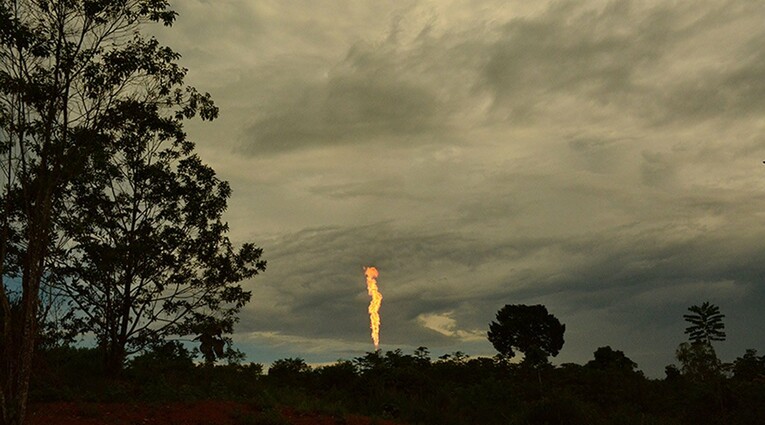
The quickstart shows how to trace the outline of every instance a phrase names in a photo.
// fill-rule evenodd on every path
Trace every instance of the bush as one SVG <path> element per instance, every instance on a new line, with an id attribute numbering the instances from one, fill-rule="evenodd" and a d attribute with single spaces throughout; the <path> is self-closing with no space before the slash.
<path id="1" fill-rule="evenodd" d="M 310 366 L 308 366 L 302 358 L 286 358 L 284 359 L 276 360 L 271 366 L 268 371 L 269 380 L 277 384 L 294 385 L 307 384 L 307 381 L 312 370 Z"/>
<path id="2" fill-rule="evenodd" d="M 96 348 L 81 348 L 65 346 L 39 350 L 35 353 L 33 373 L 30 385 L 30 399 L 36 401 L 110 401 L 122 398 L 128 391 L 124 385 L 110 382 L 106 377 L 103 365 L 103 352 Z"/>

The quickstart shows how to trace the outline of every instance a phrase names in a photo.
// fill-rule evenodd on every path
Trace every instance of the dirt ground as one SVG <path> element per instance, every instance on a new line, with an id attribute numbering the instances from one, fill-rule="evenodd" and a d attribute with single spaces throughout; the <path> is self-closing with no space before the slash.
<path id="1" fill-rule="evenodd" d="M 261 411 L 255 405 L 226 401 L 202 401 L 190 403 L 172 403 L 158 404 L 136 403 L 49 403 L 30 405 L 27 424 L 32 425 L 251 425 L 276 423 L 272 420 L 274 415 L 284 417 L 293 425 L 398 425 L 394 422 L 352 415 L 340 417 L 298 412 L 287 409 L 270 413 Z"/>

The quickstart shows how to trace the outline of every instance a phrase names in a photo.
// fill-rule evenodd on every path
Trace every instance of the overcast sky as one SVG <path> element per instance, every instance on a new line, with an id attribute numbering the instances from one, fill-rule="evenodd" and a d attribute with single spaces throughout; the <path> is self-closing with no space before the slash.
<path id="1" fill-rule="evenodd" d="M 201 155 L 234 189 L 227 216 L 234 242 L 252 241 L 264 248 L 269 269 L 245 284 L 254 297 L 243 312 L 234 339 L 252 362 L 298 356 L 315 363 L 353 358 L 372 350 L 363 266 L 374 265 L 380 270 L 382 350 L 428 347 L 435 356 L 460 350 L 474 356 L 496 354 L 485 335 L 490 321 L 504 304 L 543 304 L 566 325 L 565 346 L 554 362 L 587 362 L 596 348 L 606 345 L 622 350 L 650 376 L 661 377 L 678 344 L 684 341 L 686 307 L 709 300 L 724 312 L 728 340 L 716 345 L 722 359 L 730 362 L 749 348 L 765 351 L 765 86 L 765 5 L 760 1 L 654 1 L 334 0 L 182 0 L 173 3 L 180 16 L 171 30 L 156 30 L 161 40 L 182 54 L 189 83 L 212 94 L 222 113 L 213 123 L 189 122 L 187 128 Z"/>

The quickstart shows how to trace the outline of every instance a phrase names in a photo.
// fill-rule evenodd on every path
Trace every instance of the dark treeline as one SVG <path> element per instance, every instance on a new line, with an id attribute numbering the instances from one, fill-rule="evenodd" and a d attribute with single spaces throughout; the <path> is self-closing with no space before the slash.
<path id="1" fill-rule="evenodd" d="M 497 312 L 496 321 L 490 322 L 487 337 L 499 353 L 494 357 L 471 357 L 461 351 L 432 358 L 427 348 L 422 346 L 409 355 L 401 350 L 368 352 L 363 356 L 314 368 L 300 358 L 285 358 L 274 362 L 265 374 L 263 364 L 242 364 L 243 356 L 227 356 L 227 364 L 209 359 L 205 340 L 193 349 L 173 339 L 155 343 L 125 361 L 122 374 L 114 375 L 103 358 L 105 346 L 78 348 L 63 340 L 40 338 L 34 365 L 31 399 L 36 402 L 65 401 L 186 401 L 220 399 L 252 403 L 258 410 L 278 411 L 282 408 L 333 415 L 341 425 L 348 414 L 360 414 L 410 424 L 520 424 L 620 424 L 693 424 L 748 425 L 760 423 L 765 414 L 765 357 L 752 348 L 729 364 L 719 359 L 712 344 L 724 342 L 726 336 L 723 316 L 717 306 L 708 302 L 690 307 L 686 315 L 688 341 L 680 344 L 675 351 L 677 365 L 668 365 L 663 379 L 649 379 L 625 353 L 609 346 L 598 347 L 586 364 L 565 363 L 556 366 L 549 361 L 563 349 L 566 327 L 542 305 L 506 305 Z M 512 360 L 520 353 L 524 355 L 520 362 Z"/>
<path id="2" fill-rule="evenodd" d="M 686 316 L 688 341 L 680 344 L 675 353 L 679 365 L 668 365 L 664 379 L 648 379 L 625 353 L 609 346 L 599 347 L 585 365 L 566 363 L 555 366 L 548 359 L 557 355 L 563 347 L 566 327 L 542 305 L 506 305 L 497 312 L 495 321 L 489 323 L 488 339 L 499 352 L 494 358 L 471 357 L 460 351 L 433 359 L 425 346 L 408 355 L 401 350 L 368 352 L 363 356 L 313 368 L 301 358 L 286 358 L 273 362 L 266 375 L 260 363 L 240 364 L 241 358 L 229 358 L 229 365 L 195 361 L 200 352 L 175 341 L 161 343 L 128 360 L 120 377 L 110 374 L 106 363 L 99 361 L 103 347 L 89 349 L 54 343 L 38 351 L 32 396 L 37 401 L 72 400 L 94 401 L 227 399 L 251 402 L 260 409 L 279 406 L 334 415 L 341 424 L 345 415 L 351 413 L 396 420 L 407 424 L 620 424 L 757 424 L 765 415 L 765 358 L 752 349 L 730 363 L 720 361 L 711 343 L 725 341 L 723 316 L 718 307 L 708 302 L 690 307 Z M 520 362 L 511 361 L 519 352 L 525 354 Z"/>
<path id="3" fill-rule="evenodd" d="M 648 379 L 623 352 L 607 347 L 597 348 L 591 361 L 583 365 L 571 364 L 532 366 L 528 362 L 510 363 L 504 357 L 474 358 L 459 352 L 432 359 L 424 346 L 409 354 L 400 351 L 371 352 L 351 360 L 342 360 L 327 366 L 311 367 L 301 358 L 286 358 L 273 363 L 265 375 L 261 364 L 210 365 L 194 363 L 194 354 L 179 343 L 167 343 L 131 360 L 119 381 L 105 375 L 97 349 L 62 347 L 39 351 L 31 395 L 34 401 L 72 400 L 79 401 L 163 401 L 219 398 L 252 402 L 260 408 L 287 406 L 298 410 L 334 415 L 341 424 L 345 415 L 355 413 L 390 419 L 411 424 L 757 424 L 765 416 L 765 358 L 751 350 L 714 376 L 702 376 L 684 367 L 670 368 L 665 379 Z"/>

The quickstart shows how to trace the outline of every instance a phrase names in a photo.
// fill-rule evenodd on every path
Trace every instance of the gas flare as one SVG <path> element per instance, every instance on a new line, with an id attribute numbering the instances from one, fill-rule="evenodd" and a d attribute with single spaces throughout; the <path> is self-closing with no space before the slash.
<path id="1" fill-rule="evenodd" d="M 380 321 L 379 310 L 383 296 L 379 291 L 377 284 L 377 278 L 379 274 L 378 270 L 374 267 L 364 267 L 365 274 L 368 293 L 371 297 L 371 300 L 368 309 L 370 320 L 371 336 L 375 346 L 376 351 L 379 347 L 379 335 Z"/>

